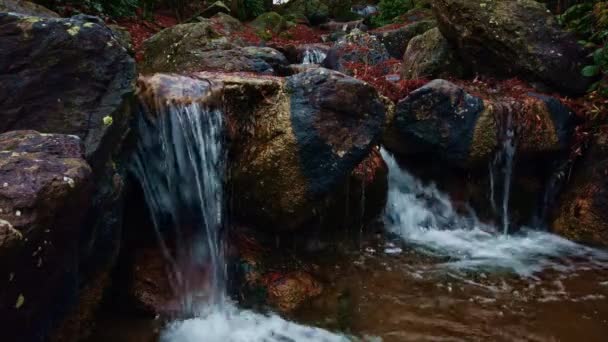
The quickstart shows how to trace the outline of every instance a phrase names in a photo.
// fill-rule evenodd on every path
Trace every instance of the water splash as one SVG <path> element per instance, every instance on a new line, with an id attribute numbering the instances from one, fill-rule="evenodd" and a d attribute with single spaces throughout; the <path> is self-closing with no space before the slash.
<path id="1" fill-rule="evenodd" d="M 343 342 L 352 340 L 347 337 L 335 334 L 322 329 L 301 325 L 287 321 L 275 315 L 264 315 L 246 310 L 241 310 L 232 305 L 219 309 L 211 310 L 201 317 L 175 322 L 161 335 L 161 342 L 255 342 L 259 341 L 270 342 Z"/>
<path id="2" fill-rule="evenodd" d="M 317 48 L 311 47 L 307 47 L 303 53 L 302 64 L 322 64 L 328 55 L 323 51 Z"/>
<path id="3" fill-rule="evenodd" d="M 551 269 L 562 272 L 567 272 L 581 267 L 608 269 L 608 253 L 578 244 L 546 232 L 526 228 L 522 228 L 518 234 L 504 235 L 502 229 L 479 222 L 472 211 L 466 215 L 459 214 L 452 205 L 449 197 L 441 192 L 432 184 L 426 185 L 405 170 L 401 169 L 392 155 L 383 149 L 381 153 L 389 168 L 389 192 L 385 216 L 386 228 L 422 252 L 441 257 L 448 257 L 449 261 L 441 265 L 449 268 L 465 270 L 505 270 L 522 276 L 529 277 L 544 269 Z"/>
<path id="4" fill-rule="evenodd" d="M 222 241 L 224 152 L 222 145 L 223 120 L 221 111 L 197 102 L 181 102 L 157 97 L 152 99 L 141 99 L 138 123 L 139 139 L 132 167 L 133 172 L 142 186 L 145 198 L 165 256 L 172 266 L 170 277 L 174 291 L 181 303 L 183 314 L 196 314 L 204 304 L 222 305 L 225 300 L 225 286 L 226 270 Z M 175 247 L 173 253 L 164 245 L 162 233 L 168 231 L 175 232 Z M 211 86 L 199 82 L 199 93 L 210 92 Z"/>

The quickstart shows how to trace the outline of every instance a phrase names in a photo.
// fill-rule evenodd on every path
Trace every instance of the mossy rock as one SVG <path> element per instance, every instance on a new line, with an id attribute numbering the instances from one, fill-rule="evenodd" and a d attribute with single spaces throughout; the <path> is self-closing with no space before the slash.
<path id="1" fill-rule="evenodd" d="M 438 78 L 461 77 L 465 75 L 465 69 L 457 54 L 449 44 L 438 29 L 435 28 L 413 38 L 409 43 L 403 58 L 401 74 L 402 79 L 416 79 L 423 78 L 427 79 Z"/>
<path id="2" fill-rule="evenodd" d="M 281 9 L 281 14 L 287 16 L 291 16 L 296 18 L 301 17 L 307 18 L 310 23 L 314 25 L 317 25 L 328 21 L 329 15 L 329 9 L 326 4 L 319 0 L 293 0 L 282 6 Z"/>
<path id="3" fill-rule="evenodd" d="M 571 180 L 559 200 L 559 205 L 554 209 L 551 224 L 554 232 L 572 240 L 596 246 L 608 247 L 608 180 L 606 176 L 608 168 L 608 135 L 604 133 L 598 133 L 591 142 L 591 146 L 580 163 L 574 168 Z"/>
<path id="4" fill-rule="evenodd" d="M 588 62 L 587 52 L 579 45 L 575 36 L 561 28 L 554 16 L 548 11 L 544 4 L 531 0 L 474 1 L 470 0 L 434 0 L 433 7 L 438 24 L 443 35 L 457 50 L 462 60 L 475 72 L 501 78 L 520 77 L 528 80 L 542 83 L 557 90 L 570 94 L 581 94 L 586 92 L 594 79 L 581 75 L 581 70 Z"/>
<path id="5" fill-rule="evenodd" d="M 382 28 L 373 33 L 385 46 L 391 57 L 398 59 L 403 58 L 404 54 L 411 39 L 428 31 L 436 27 L 436 22 L 433 20 L 421 20 L 399 28 L 388 30 L 382 30 Z"/>
<path id="6" fill-rule="evenodd" d="M 283 31 L 288 28 L 289 24 L 284 17 L 279 14 L 275 12 L 267 12 L 257 17 L 250 25 L 256 29 L 260 33 L 271 32 L 277 34 Z"/>

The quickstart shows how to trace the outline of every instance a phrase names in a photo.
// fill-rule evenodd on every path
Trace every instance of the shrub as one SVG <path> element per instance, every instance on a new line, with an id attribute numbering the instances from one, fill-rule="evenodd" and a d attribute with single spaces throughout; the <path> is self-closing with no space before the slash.
<path id="1" fill-rule="evenodd" d="M 589 77 L 596 77 L 600 79 L 591 87 L 590 91 L 597 91 L 603 96 L 608 97 L 608 1 L 588 1 L 586 2 L 572 6 L 559 17 L 560 22 L 570 30 L 576 33 L 582 39 L 580 43 L 593 50 L 592 57 L 592 64 L 585 66 L 582 71 L 582 74 Z"/>
<path id="2" fill-rule="evenodd" d="M 240 20 L 247 20 L 252 19 L 257 17 L 265 12 L 265 7 L 264 0 L 232 0 L 232 8 L 236 15 Z"/>
<path id="3" fill-rule="evenodd" d="M 379 10 L 379 14 L 374 17 L 372 21 L 375 26 L 383 26 L 387 24 L 393 23 L 394 19 L 405 13 L 416 6 L 416 2 L 413 0 L 381 0 L 378 6 Z"/>

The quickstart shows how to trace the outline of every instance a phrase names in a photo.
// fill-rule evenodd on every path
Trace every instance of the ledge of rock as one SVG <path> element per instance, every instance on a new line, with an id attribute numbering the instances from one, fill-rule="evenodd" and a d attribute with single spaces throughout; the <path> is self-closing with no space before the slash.
<path id="1" fill-rule="evenodd" d="M 394 120 L 385 134 L 385 145 L 390 149 L 403 155 L 421 154 L 431 154 L 459 166 L 472 167 L 481 163 L 485 165 L 498 148 L 506 120 L 511 117 L 516 134 L 518 154 L 530 156 L 546 154 L 562 151 L 568 146 L 576 121 L 574 113 L 556 98 L 529 92 L 521 98 L 489 96 L 485 98 L 468 93 L 466 89 L 444 80 L 435 80 L 418 89 L 397 104 Z"/>
<path id="2" fill-rule="evenodd" d="M 317 68 L 283 79 L 266 76 L 243 74 L 202 73 L 192 74 L 186 82 L 183 76 L 159 75 L 140 79 L 140 89 L 145 90 L 145 98 L 159 96 L 166 98 L 198 99 L 209 105 L 217 105 L 216 96 L 198 97 L 194 94 L 184 93 L 182 86 L 188 82 L 211 82 L 224 99 L 223 106 L 227 120 L 226 127 L 229 140 L 229 186 L 240 190 L 233 193 L 232 203 L 239 218 L 271 230 L 294 230 L 321 219 L 327 212 L 357 166 L 369 156 L 373 146 L 378 143 L 385 121 L 385 107 L 375 89 L 366 83 L 330 70 Z M 379 173 L 373 180 L 382 182 L 386 180 L 385 173 Z M 372 162 L 367 168 L 375 175 L 378 165 Z"/>

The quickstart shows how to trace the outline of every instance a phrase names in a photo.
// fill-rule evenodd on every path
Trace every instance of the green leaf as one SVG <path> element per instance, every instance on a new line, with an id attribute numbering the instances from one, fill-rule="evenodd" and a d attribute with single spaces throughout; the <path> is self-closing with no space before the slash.
<path id="1" fill-rule="evenodd" d="M 591 77 L 596 76 L 600 73 L 600 69 L 598 65 L 589 65 L 585 67 L 584 67 L 582 71 L 582 75 L 587 77 Z"/>

